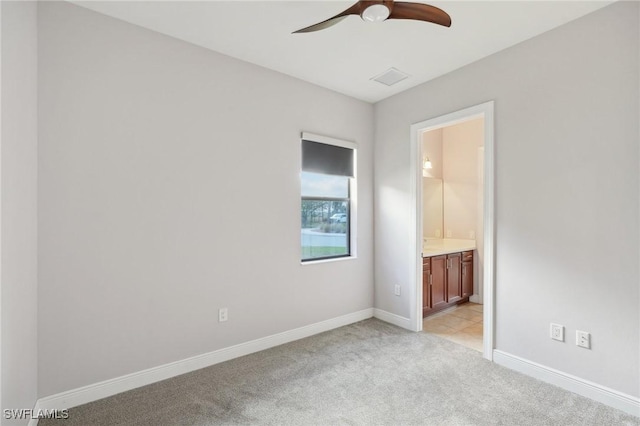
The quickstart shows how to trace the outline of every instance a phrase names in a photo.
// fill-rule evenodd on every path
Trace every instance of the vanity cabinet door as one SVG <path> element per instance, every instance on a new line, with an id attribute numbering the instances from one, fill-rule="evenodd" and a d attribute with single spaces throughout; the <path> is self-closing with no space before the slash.
<path id="1" fill-rule="evenodd" d="M 473 251 L 462 252 L 462 268 L 461 272 L 462 288 L 462 298 L 470 297 L 473 293 L 473 279 L 474 275 L 473 268 Z"/>
<path id="2" fill-rule="evenodd" d="M 431 259 L 427 257 L 428 258 L 423 258 L 423 282 L 422 280 L 423 288 L 423 317 L 427 315 L 432 311 L 431 298 L 431 287 L 430 283 L 431 277 Z"/>
<path id="3" fill-rule="evenodd" d="M 462 256 L 461 253 L 454 253 L 446 256 L 447 278 L 447 303 L 452 303 L 462 299 L 461 265 L 461 260 Z"/>
<path id="4" fill-rule="evenodd" d="M 446 308 L 468 301 L 473 292 L 473 251 L 461 252 L 423 258 L 423 275 L 422 279 L 423 291 L 423 318 Z"/>
<path id="5" fill-rule="evenodd" d="M 431 257 L 431 305 L 433 309 L 437 309 L 447 305 L 446 275 L 447 267 L 446 269 L 447 258 L 446 254 L 441 256 L 437 256 Z"/>

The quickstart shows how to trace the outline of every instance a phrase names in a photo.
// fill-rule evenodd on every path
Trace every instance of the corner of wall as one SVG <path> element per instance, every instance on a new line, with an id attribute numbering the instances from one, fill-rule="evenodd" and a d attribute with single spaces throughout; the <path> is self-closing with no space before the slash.
<path id="1" fill-rule="evenodd" d="M 38 2 L 0 2 L 0 217 L 0 371 L 2 380 L 0 384 L 0 403 L 2 407 L 3 424 L 25 424 L 37 398 L 37 177 L 37 18 Z M 4 409 L 24 410 L 13 419 L 5 419 Z"/>

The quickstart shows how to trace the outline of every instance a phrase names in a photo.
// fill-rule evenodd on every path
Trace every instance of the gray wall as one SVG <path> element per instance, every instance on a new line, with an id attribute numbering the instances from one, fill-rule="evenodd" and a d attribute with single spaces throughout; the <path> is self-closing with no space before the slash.
<path id="1" fill-rule="evenodd" d="M 39 301 L 39 396 L 45 396 L 373 307 L 372 199 L 373 111 L 372 105 L 68 4 L 45 2 L 39 8 Z M 299 132 L 308 131 L 358 142 L 358 259 L 302 266 L 300 262 Z M 229 322 L 217 323 L 218 307 L 229 307 Z"/>
<path id="2" fill-rule="evenodd" d="M 37 391 L 37 238 L 36 234 L 37 218 L 37 49 L 37 7 L 35 2 L 4 2 L 0 2 L 1 51 L 1 131 L 0 135 L 1 205 L 0 215 L 2 243 L 0 251 L 1 316 L 1 409 L 31 409 L 35 403 Z M 21 424 L 26 422 L 6 421 L 2 424 Z"/>
<path id="3" fill-rule="evenodd" d="M 639 244 L 638 168 L 639 66 L 638 2 L 618 3 L 425 84 L 376 104 L 375 183 L 375 307 L 406 317 L 411 315 L 407 291 L 400 298 L 393 295 L 393 283 L 414 286 L 407 280 L 414 261 L 409 237 L 415 231 L 410 223 L 412 205 L 410 191 L 410 124 L 495 99 L 496 104 L 496 344 L 498 349 L 634 396 L 639 396 Z M 549 339 L 549 322 L 566 325 L 567 342 L 561 343 Z M 592 332 L 592 351 L 574 345 L 576 329 Z"/>

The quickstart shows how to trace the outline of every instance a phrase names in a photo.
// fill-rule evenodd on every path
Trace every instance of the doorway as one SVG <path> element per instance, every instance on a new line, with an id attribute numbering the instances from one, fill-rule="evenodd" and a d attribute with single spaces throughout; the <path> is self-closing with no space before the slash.
<path id="1" fill-rule="evenodd" d="M 478 208 L 481 219 L 477 229 L 482 238 L 477 242 L 481 246 L 476 248 L 482 255 L 481 268 L 477 281 L 477 288 L 469 299 L 481 307 L 483 327 L 482 340 L 482 352 L 484 358 L 492 360 L 493 356 L 495 323 L 494 300 L 494 148 L 494 103 L 491 101 L 417 123 L 411 126 L 412 192 L 415 202 L 415 245 L 415 266 L 412 271 L 414 285 L 411 292 L 413 326 L 415 331 L 423 331 L 423 265 L 424 229 L 423 224 L 424 196 L 423 187 L 423 173 L 426 163 L 432 160 L 425 157 L 423 150 L 423 139 L 425 134 L 473 120 L 482 120 L 483 149 L 478 149 L 478 165 L 480 185 L 478 192 L 482 193 L 482 201 Z M 434 236 L 441 236 L 445 238 L 454 238 L 453 231 L 442 226 Z M 464 231 L 468 233 L 465 238 L 476 237 L 474 231 Z"/>

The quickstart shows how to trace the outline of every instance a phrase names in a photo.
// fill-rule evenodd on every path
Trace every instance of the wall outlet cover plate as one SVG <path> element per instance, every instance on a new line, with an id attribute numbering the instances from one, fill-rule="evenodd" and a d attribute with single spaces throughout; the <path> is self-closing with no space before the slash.
<path id="1" fill-rule="evenodd" d="M 555 340 L 559 341 L 564 342 L 564 326 L 557 324 L 551 323 L 550 326 L 550 337 Z"/>

